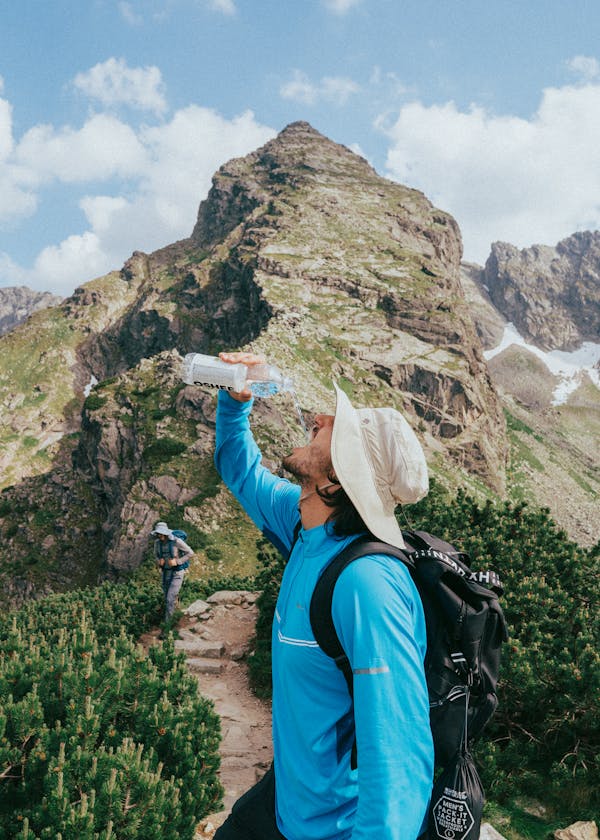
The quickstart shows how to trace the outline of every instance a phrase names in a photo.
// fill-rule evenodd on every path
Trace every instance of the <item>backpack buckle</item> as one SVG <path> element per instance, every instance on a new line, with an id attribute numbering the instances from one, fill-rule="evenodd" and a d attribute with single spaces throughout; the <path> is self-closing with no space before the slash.
<path id="1" fill-rule="evenodd" d="M 469 672 L 470 672 L 467 662 L 466 658 L 462 652 L 463 651 L 459 651 L 454 653 L 450 653 L 450 657 L 454 666 L 456 673 L 462 676 Z"/>

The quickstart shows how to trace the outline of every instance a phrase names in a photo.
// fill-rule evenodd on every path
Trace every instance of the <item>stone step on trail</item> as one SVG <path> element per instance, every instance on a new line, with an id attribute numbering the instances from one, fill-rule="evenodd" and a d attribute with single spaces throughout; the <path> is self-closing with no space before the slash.
<path id="1" fill-rule="evenodd" d="M 210 674 L 217 675 L 222 673 L 223 669 L 223 663 L 218 660 L 208 658 L 188 657 L 187 659 L 187 663 L 189 670 L 196 674 Z"/>
<path id="2" fill-rule="evenodd" d="M 225 655 L 225 643 L 222 641 L 214 641 L 202 638 L 194 633 L 187 631 L 179 631 L 180 639 L 175 641 L 175 649 L 179 652 L 183 652 L 186 656 L 213 659 L 218 659 Z"/>

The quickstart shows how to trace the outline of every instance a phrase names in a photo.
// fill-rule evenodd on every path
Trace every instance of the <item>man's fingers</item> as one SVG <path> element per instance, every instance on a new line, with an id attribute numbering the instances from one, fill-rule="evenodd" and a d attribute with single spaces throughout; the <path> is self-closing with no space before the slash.
<path id="1" fill-rule="evenodd" d="M 241 402 L 246 402 L 251 400 L 253 396 L 251 391 L 247 388 L 240 392 L 228 391 L 229 395 L 234 399 Z"/>
<path id="2" fill-rule="evenodd" d="M 219 358 L 223 361 L 231 364 L 240 363 L 248 365 L 263 364 L 265 363 L 265 357 L 261 355 L 248 352 L 236 351 L 238 352 L 223 352 L 219 353 Z"/>

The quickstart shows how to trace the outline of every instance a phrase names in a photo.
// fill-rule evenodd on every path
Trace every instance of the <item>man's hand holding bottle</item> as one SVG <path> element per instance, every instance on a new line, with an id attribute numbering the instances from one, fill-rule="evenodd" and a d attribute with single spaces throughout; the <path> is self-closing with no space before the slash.
<path id="1" fill-rule="evenodd" d="M 238 352 L 223 352 L 219 353 L 219 359 L 230 364 L 236 364 L 240 363 L 250 367 L 254 365 L 264 365 L 266 361 L 264 356 L 248 352 L 236 351 Z M 249 388 L 247 386 L 240 392 L 229 391 L 230 396 L 240 402 L 246 402 L 252 399 L 253 395 Z"/>

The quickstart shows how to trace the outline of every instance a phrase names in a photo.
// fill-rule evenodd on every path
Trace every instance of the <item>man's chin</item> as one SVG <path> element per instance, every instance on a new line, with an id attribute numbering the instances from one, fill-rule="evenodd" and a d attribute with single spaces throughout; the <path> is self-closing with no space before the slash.
<path id="1" fill-rule="evenodd" d="M 293 453 L 291 453 L 283 457 L 281 463 L 282 468 L 291 473 L 294 474 L 294 470 Z"/>
<path id="2" fill-rule="evenodd" d="M 289 473 L 298 479 L 302 479 L 304 476 L 304 471 L 302 470 L 295 457 L 295 453 L 293 452 L 283 458 L 281 464 L 283 468 Z"/>

